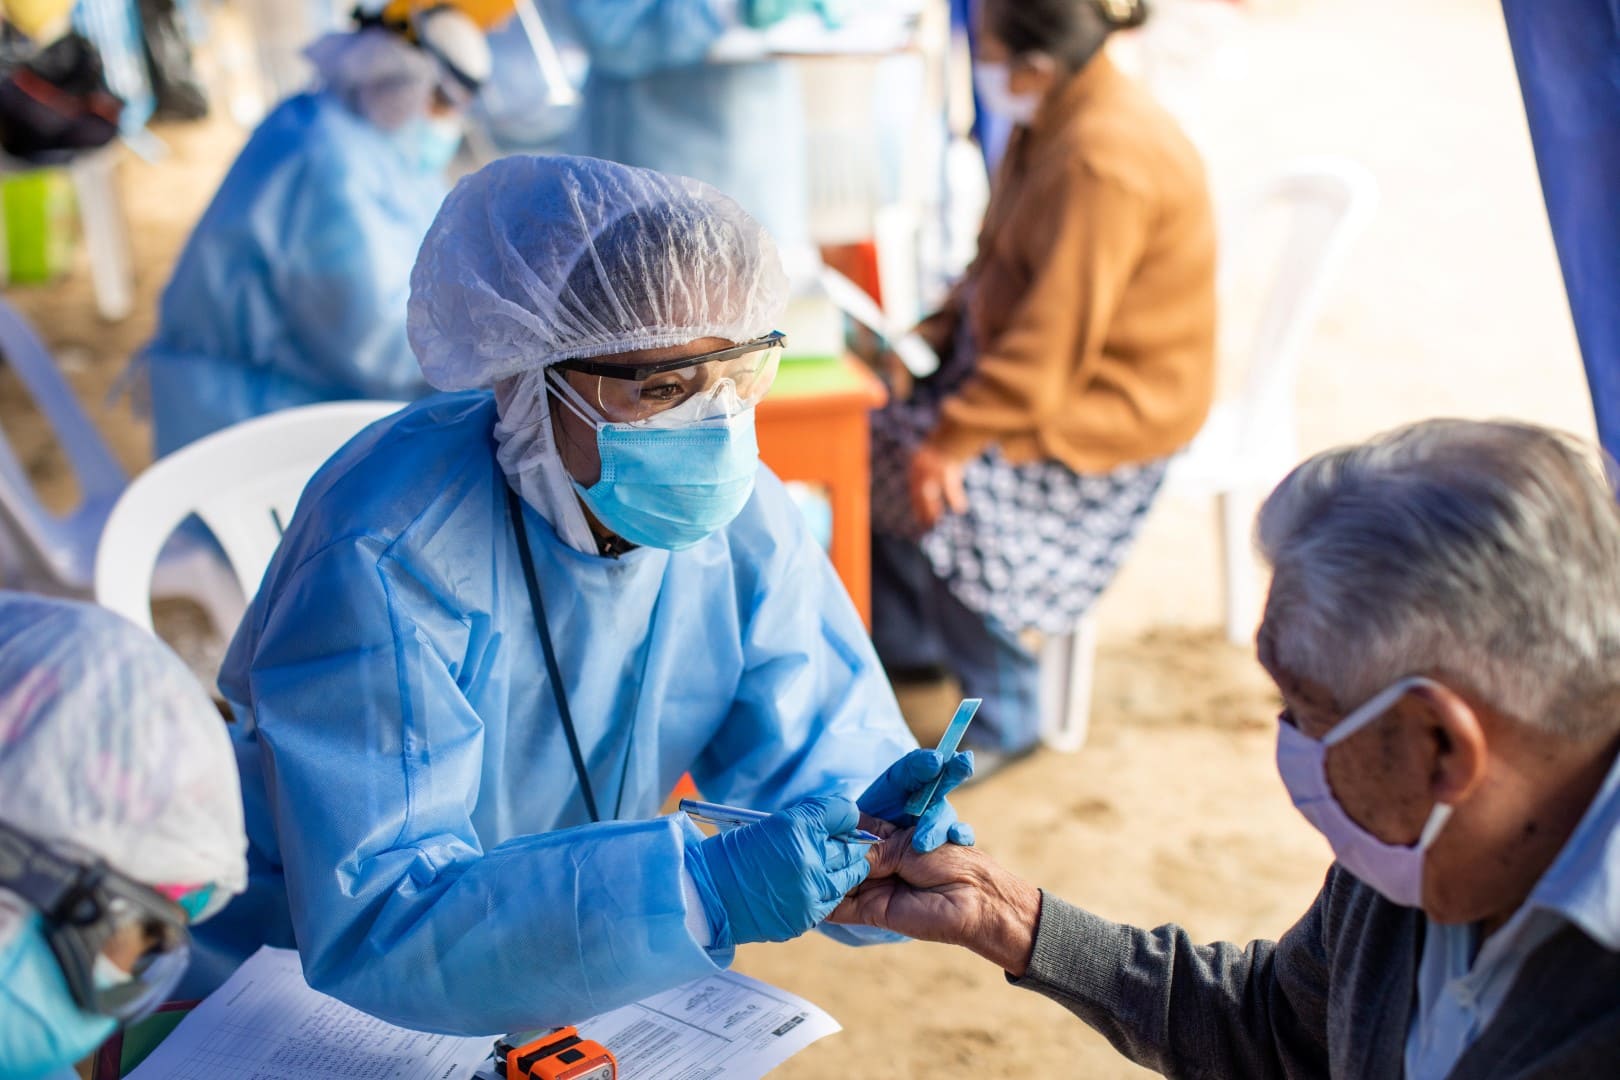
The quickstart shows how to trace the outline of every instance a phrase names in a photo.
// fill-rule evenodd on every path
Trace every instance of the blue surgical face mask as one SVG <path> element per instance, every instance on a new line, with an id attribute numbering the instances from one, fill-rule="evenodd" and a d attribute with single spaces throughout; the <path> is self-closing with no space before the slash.
<path id="1" fill-rule="evenodd" d="M 91 1053 L 117 1028 L 114 1019 L 82 1011 L 76 1003 L 56 959 L 44 937 L 37 913 L 24 924 L 14 940 L 0 951 L 0 1075 L 12 1080 L 34 1080 L 68 1068 Z"/>
<path id="2" fill-rule="evenodd" d="M 563 387 L 561 395 L 567 406 L 596 429 L 600 476 L 592 486 L 574 485 L 582 500 L 604 526 L 635 545 L 676 551 L 691 547 L 733 521 L 752 495 L 759 464 L 753 407 L 737 407 L 735 393 L 711 395 L 642 423 L 612 423 L 587 413 L 582 401 Z"/>
<path id="3" fill-rule="evenodd" d="M 394 137 L 406 159 L 425 173 L 443 173 L 454 159 L 462 143 L 464 131 L 459 117 L 428 118 L 420 117 L 394 133 Z"/>

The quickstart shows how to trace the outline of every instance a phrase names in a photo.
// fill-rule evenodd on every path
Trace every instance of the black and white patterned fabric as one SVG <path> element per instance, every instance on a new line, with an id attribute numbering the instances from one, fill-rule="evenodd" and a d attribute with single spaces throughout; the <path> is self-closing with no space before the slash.
<path id="1" fill-rule="evenodd" d="M 911 514 L 907 470 L 913 452 L 936 426 L 941 402 L 971 368 L 959 355 L 905 401 L 895 401 L 872 417 L 872 524 L 874 529 L 918 543 L 937 575 L 964 605 L 1015 633 L 1030 629 L 1053 635 L 1071 633 L 1113 579 L 1162 484 L 1168 460 L 1125 466 L 1105 474 L 1080 474 L 1053 460 L 1012 465 L 993 447 L 965 467 L 964 482 L 969 508 L 967 514 L 947 514 L 926 534 Z"/>

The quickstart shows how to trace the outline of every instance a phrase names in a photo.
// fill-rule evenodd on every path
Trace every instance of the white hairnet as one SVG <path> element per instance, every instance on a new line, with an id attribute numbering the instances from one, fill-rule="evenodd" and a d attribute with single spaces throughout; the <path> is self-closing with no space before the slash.
<path id="1" fill-rule="evenodd" d="M 320 85 L 343 101 L 348 107 L 384 131 L 393 131 L 428 113 L 435 89 L 443 90 L 454 103 L 467 104 L 473 91 L 467 81 L 487 76 L 489 68 L 488 45 L 481 31 L 465 16 L 450 10 L 434 11 L 435 37 L 456 43 L 458 53 L 476 53 L 481 46 L 481 64 L 477 55 L 459 56 L 453 65 L 446 51 L 425 49 L 408 41 L 402 32 L 376 25 L 325 34 L 306 49 L 304 54 L 315 68 Z"/>
<path id="2" fill-rule="evenodd" d="M 787 300 L 787 281 L 772 239 L 733 199 L 700 182 L 590 158 L 514 156 L 496 161 L 462 180 L 447 198 L 425 239 L 413 271 L 408 323 L 410 340 L 429 383 L 442 390 L 492 387 L 505 376 L 542 368 L 558 360 L 668 347 L 711 336 L 740 343 L 773 331 Z"/>
<path id="3" fill-rule="evenodd" d="M 216 885 L 216 895 L 240 893 L 246 881 L 246 842 L 237 769 L 224 721 L 190 670 L 160 641 L 110 611 L 76 602 L 0 591 L 0 819 L 44 842 L 66 842 L 99 856 L 127 875 L 150 885 Z M 0 947 L 14 938 L 22 912 L 15 895 L 0 889 Z"/>
<path id="4" fill-rule="evenodd" d="M 496 161 L 461 181 L 446 199 L 422 246 L 413 270 L 408 319 L 409 338 L 429 383 L 442 390 L 495 387 L 500 418 L 495 430 L 500 464 L 517 491 L 551 523 L 565 544 L 592 555 L 597 549 L 555 444 L 542 370 L 556 361 L 670 347 L 710 337 L 741 343 L 773 331 L 787 303 L 788 283 L 771 236 L 730 198 L 704 183 L 590 158 L 515 156 Z"/>

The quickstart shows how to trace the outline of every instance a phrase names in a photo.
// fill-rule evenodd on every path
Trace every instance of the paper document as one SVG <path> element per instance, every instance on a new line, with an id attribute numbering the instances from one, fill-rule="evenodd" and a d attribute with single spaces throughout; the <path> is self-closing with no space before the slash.
<path id="1" fill-rule="evenodd" d="M 737 973 L 723 972 L 578 1023 L 579 1034 L 603 1045 L 617 1056 L 619 1080 L 757 1080 L 816 1041 L 842 1029 L 829 1014 L 798 997 Z M 492 1080 L 494 1073 L 486 1069 L 478 1074 L 481 1080 Z"/>
<path id="2" fill-rule="evenodd" d="M 618 1058 L 620 1080 L 756 1080 L 814 1042 L 842 1028 L 829 1014 L 806 1001 L 741 974 L 722 972 L 578 1024 L 581 1033 L 610 1048 Z"/>
<path id="3" fill-rule="evenodd" d="M 464 1038 L 409 1031 L 369 1016 L 307 986 L 295 951 L 262 947 L 225 984 L 188 1015 L 131 1076 L 130 1080 L 449 1080 L 490 1076 L 492 1036 Z M 604 1044 L 619 1060 L 619 1080 L 757 1080 L 815 1041 L 842 1029 L 828 1014 L 800 998 L 742 975 L 725 971 L 579 1023 L 580 1034 Z"/>
<path id="4" fill-rule="evenodd" d="M 489 1055 L 494 1041 L 491 1037 L 463 1038 L 428 1034 L 402 1029 L 372 1017 L 308 987 L 296 951 L 262 948 L 227 981 L 188 1016 L 130 1076 L 130 1080 L 331 1080 L 466 1080 Z"/>

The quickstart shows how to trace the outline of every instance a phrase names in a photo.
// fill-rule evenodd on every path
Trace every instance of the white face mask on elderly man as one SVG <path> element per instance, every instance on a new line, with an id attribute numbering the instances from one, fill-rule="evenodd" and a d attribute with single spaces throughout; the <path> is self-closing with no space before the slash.
<path id="1" fill-rule="evenodd" d="M 1357 824 L 1345 811 L 1333 793 L 1325 771 L 1326 751 L 1376 720 L 1415 687 L 1435 684 L 1422 677 L 1402 678 L 1355 709 L 1319 740 L 1310 738 L 1287 720 L 1278 720 L 1277 768 L 1292 800 L 1305 818 L 1327 838 L 1337 861 L 1359 879 L 1392 902 L 1406 907 L 1421 907 L 1425 854 L 1451 815 L 1451 806 L 1436 802 L 1414 846 L 1389 845 Z"/>

